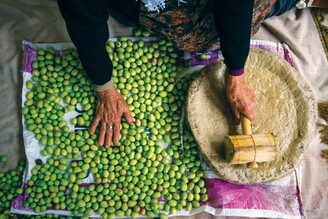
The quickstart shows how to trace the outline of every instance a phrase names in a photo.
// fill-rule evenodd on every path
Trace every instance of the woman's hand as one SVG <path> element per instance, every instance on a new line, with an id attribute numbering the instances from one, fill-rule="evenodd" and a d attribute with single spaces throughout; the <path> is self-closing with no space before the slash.
<path id="1" fill-rule="evenodd" d="M 236 76 L 228 75 L 227 80 L 226 87 L 227 97 L 234 114 L 235 118 L 235 122 L 237 126 L 240 122 L 240 115 L 241 113 L 250 120 L 254 120 L 255 119 L 255 115 L 254 110 L 256 103 L 256 97 L 254 91 L 249 87 L 247 83 L 244 79 L 243 75 L 239 76 Z"/>
<path id="2" fill-rule="evenodd" d="M 111 143 L 118 144 L 120 133 L 120 128 L 121 118 L 123 114 L 126 118 L 127 122 L 131 125 L 134 125 L 134 122 L 129 110 L 129 108 L 126 102 L 119 92 L 113 87 L 115 86 L 110 86 L 107 90 L 98 92 L 98 96 L 96 112 L 95 118 L 92 123 L 89 130 L 91 135 L 95 134 L 94 133 L 99 123 L 100 125 L 100 131 L 98 141 L 99 145 L 101 146 L 105 145 L 106 147 L 110 147 Z"/>

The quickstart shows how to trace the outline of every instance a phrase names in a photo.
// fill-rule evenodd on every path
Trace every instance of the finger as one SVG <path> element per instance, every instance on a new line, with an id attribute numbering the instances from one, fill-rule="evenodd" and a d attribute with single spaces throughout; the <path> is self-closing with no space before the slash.
<path id="1" fill-rule="evenodd" d="M 107 128 L 106 133 L 105 147 L 108 148 L 110 147 L 112 141 L 113 131 L 113 127 L 111 128 Z"/>
<path id="2" fill-rule="evenodd" d="M 98 144 L 101 146 L 103 146 L 105 138 L 106 130 L 106 124 L 107 123 L 103 122 L 102 121 L 101 126 L 98 140 Z"/>
<path id="3" fill-rule="evenodd" d="M 120 123 L 118 122 L 114 124 L 113 129 L 113 141 L 114 145 L 117 145 L 119 140 L 120 132 Z"/>
<path id="4" fill-rule="evenodd" d="M 233 112 L 235 120 L 235 125 L 238 125 L 240 122 L 240 111 L 236 108 L 235 107 L 231 110 L 233 110 Z"/>
<path id="5" fill-rule="evenodd" d="M 127 121 L 130 125 L 134 125 L 134 120 L 128 108 L 126 107 L 123 113 L 123 114 L 125 117 Z"/>
<path id="6" fill-rule="evenodd" d="M 252 121 L 255 120 L 255 115 L 253 111 L 249 111 L 244 114 L 245 116 L 246 117 L 250 120 Z"/>
<path id="7" fill-rule="evenodd" d="M 242 112 L 244 116 L 250 120 L 255 120 L 254 106 L 251 106 L 251 104 L 247 106 L 246 106 Z"/>
<path id="8" fill-rule="evenodd" d="M 255 94 L 251 96 L 251 101 L 253 106 L 257 105 L 256 104 L 256 95 Z"/>
<path id="9" fill-rule="evenodd" d="M 97 115 L 96 117 L 93 121 L 89 129 L 90 134 L 93 135 L 94 134 L 99 123 L 100 119 Z"/>

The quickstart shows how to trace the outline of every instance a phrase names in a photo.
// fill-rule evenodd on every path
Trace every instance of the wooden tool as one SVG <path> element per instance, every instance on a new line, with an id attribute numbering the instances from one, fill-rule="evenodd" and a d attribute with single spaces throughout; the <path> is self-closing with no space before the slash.
<path id="1" fill-rule="evenodd" d="M 272 133 L 268 134 L 252 134 L 251 123 L 245 116 L 241 116 L 242 135 L 226 136 L 224 138 L 224 143 L 225 157 L 229 164 L 247 164 L 247 167 L 252 168 L 257 168 L 258 166 L 257 162 L 264 162 L 271 161 L 275 159 L 277 154 L 277 147 L 275 137 Z"/>

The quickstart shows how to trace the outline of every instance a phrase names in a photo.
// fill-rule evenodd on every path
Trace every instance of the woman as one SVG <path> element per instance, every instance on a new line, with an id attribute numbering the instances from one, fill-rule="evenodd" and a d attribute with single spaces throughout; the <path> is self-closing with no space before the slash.
<path id="1" fill-rule="evenodd" d="M 256 102 L 255 93 L 246 83 L 243 76 L 245 62 L 248 56 L 250 39 L 256 32 L 265 18 L 283 13 L 295 6 L 296 0 L 243 0 L 239 1 L 223 0 L 200 0 L 196 1 L 186 0 L 145 0 L 141 1 L 131 0 L 98 0 L 94 1 L 84 0 L 58 0 L 59 7 L 65 21 L 70 38 L 76 47 L 83 66 L 87 75 L 96 86 L 98 95 L 96 115 L 89 132 L 94 135 L 96 128 L 100 124 L 100 130 L 98 144 L 109 147 L 112 141 L 116 145 L 119 139 L 121 116 L 125 116 L 129 124 L 133 125 L 133 119 L 124 98 L 117 92 L 113 85 L 112 74 L 113 65 L 106 52 L 105 45 L 109 37 L 107 22 L 109 14 L 126 25 L 140 25 L 166 38 L 174 43 L 178 49 L 186 51 L 205 51 L 217 49 L 221 49 L 224 59 L 229 71 L 226 84 L 227 96 L 238 125 L 241 113 L 251 120 L 255 120 L 254 109 Z"/>

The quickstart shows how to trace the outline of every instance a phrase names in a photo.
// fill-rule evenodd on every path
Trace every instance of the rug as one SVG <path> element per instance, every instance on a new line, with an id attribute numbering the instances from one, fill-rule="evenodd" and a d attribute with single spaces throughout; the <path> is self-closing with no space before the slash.
<path id="1" fill-rule="evenodd" d="M 324 102 L 319 103 L 318 108 L 319 115 L 326 123 L 327 124 L 321 124 L 320 131 L 321 142 L 327 145 L 328 145 L 328 125 L 325 125 L 328 124 L 328 101 L 326 101 Z M 327 159 L 328 162 L 328 153 L 326 157 Z"/>
<path id="2" fill-rule="evenodd" d="M 327 120 L 328 112 L 328 101 L 321 103 L 319 103 L 319 108 L 318 106 L 319 112 L 319 116 L 325 120 L 326 124 L 328 124 L 328 118 Z M 320 134 L 321 142 L 327 145 L 328 147 L 328 125 L 320 125 Z M 323 149 L 321 152 L 321 157 L 325 159 L 328 163 L 328 149 Z"/>
<path id="3" fill-rule="evenodd" d="M 328 9 L 311 8 L 311 12 L 317 28 L 319 33 L 320 39 L 321 41 L 326 54 L 327 60 L 328 58 Z"/>
<path id="4" fill-rule="evenodd" d="M 328 58 L 328 9 L 311 8 L 311 12 L 318 31 L 321 42 L 326 55 L 327 60 Z M 318 108 L 319 112 L 319 116 L 325 120 L 326 122 L 326 124 L 319 125 L 321 126 L 320 130 L 320 134 L 321 142 L 327 145 L 328 145 L 328 125 L 325 125 L 327 124 L 328 120 L 328 101 L 324 101 L 326 102 L 319 103 Z M 321 155 L 328 163 L 328 149 L 324 149 L 321 153 Z"/>

